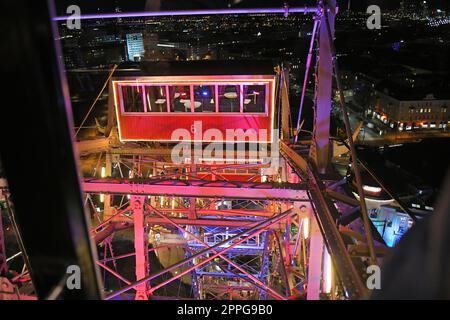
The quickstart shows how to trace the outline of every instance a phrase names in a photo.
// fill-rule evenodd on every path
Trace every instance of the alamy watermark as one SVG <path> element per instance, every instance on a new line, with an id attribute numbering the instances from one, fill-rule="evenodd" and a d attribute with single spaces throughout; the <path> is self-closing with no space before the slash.
<path id="1" fill-rule="evenodd" d="M 366 22 L 367 27 L 369 30 L 380 29 L 381 29 L 381 10 L 379 6 L 377 5 L 371 5 L 367 8 L 366 13 L 370 15 Z"/>
<path id="2" fill-rule="evenodd" d="M 66 21 L 67 28 L 71 30 L 77 29 L 77 30 L 81 29 L 81 17 L 80 19 L 81 14 L 81 10 L 79 6 L 77 5 L 71 5 L 67 7 L 66 12 L 69 16 L 67 20 Z"/>
<path id="3" fill-rule="evenodd" d="M 73 290 L 75 289 L 80 290 L 81 288 L 81 270 L 79 266 L 77 265 L 69 265 L 66 270 L 66 272 L 68 275 L 66 281 L 66 286 L 69 290 Z"/>
<path id="4" fill-rule="evenodd" d="M 367 267 L 366 272 L 369 276 L 366 280 L 366 287 L 370 290 L 375 290 L 373 289 L 380 290 L 381 288 L 381 270 L 379 266 L 377 265 L 371 265 Z"/>
<path id="5" fill-rule="evenodd" d="M 270 168 L 263 168 L 262 174 L 273 174 L 277 172 L 280 166 L 279 155 L 278 129 L 274 129 L 270 132 L 266 129 L 226 129 L 225 135 L 221 130 L 214 128 L 209 128 L 203 132 L 202 127 L 202 121 L 194 121 L 190 131 L 184 128 L 180 128 L 173 131 L 171 137 L 171 141 L 181 141 L 171 150 L 171 159 L 174 164 L 185 164 L 193 160 L 195 164 L 270 164 Z M 209 143 L 204 148 L 203 143 Z M 270 144 L 270 154 L 269 151 L 269 142 Z"/>

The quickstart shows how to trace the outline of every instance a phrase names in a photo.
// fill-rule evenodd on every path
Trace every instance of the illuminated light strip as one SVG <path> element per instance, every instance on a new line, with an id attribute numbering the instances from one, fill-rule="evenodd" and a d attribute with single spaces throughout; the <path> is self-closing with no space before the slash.
<path id="1" fill-rule="evenodd" d="M 168 80 L 163 82 L 159 81 L 152 81 L 147 80 L 137 83 L 134 81 L 125 81 L 127 80 L 113 81 L 113 82 L 123 86 L 135 86 L 150 85 L 154 86 L 161 85 L 159 86 L 168 85 L 177 85 L 181 86 L 188 85 L 203 85 L 207 84 L 209 85 L 213 84 L 222 85 L 236 85 L 244 83 L 245 84 L 259 85 L 263 85 L 268 84 L 269 81 L 255 80 L 256 81 L 248 80 L 242 80 L 238 79 L 236 80 L 222 80 L 218 81 L 210 80 L 199 80 L 187 81 L 189 80 L 183 81 L 182 80 L 172 81 Z"/>
<path id="2" fill-rule="evenodd" d="M 259 80 L 261 81 L 266 80 L 273 80 L 275 77 L 275 71 L 271 71 L 270 73 L 264 74 L 221 74 L 187 75 L 173 75 L 169 76 L 165 75 L 143 75 L 139 73 L 139 75 L 126 75 L 115 77 L 113 77 L 113 81 L 137 82 L 135 80 L 142 81 L 151 81 L 149 82 L 158 81 L 167 81 L 171 82 L 196 80 L 201 81 L 207 81 L 220 80 L 227 81 L 244 80 L 242 81 Z M 123 71 L 133 71 L 137 72 L 141 71 L 140 67 L 135 69 L 123 69 Z"/>
<path id="3" fill-rule="evenodd" d="M 125 12 L 119 12 L 99 14 L 90 14 L 80 15 L 76 18 L 82 20 L 95 19 L 125 18 L 148 17 L 175 16 L 213 15 L 240 14 L 283 14 L 285 15 L 291 13 L 316 13 L 320 11 L 320 8 L 316 7 L 293 7 L 291 8 L 288 7 L 284 8 L 262 8 L 240 9 L 233 8 L 229 9 L 199 10 L 164 11 L 155 11 L 133 12 L 123 13 Z M 52 17 L 52 20 L 57 21 L 66 21 L 74 18 L 74 16 L 60 16 Z"/>
<path id="4" fill-rule="evenodd" d="M 158 47 L 162 47 L 175 48 L 175 45 L 166 44 L 162 44 L 158 43 L 157 45 Z"/>
<path id="5" fill-rule="evenodd" d="M 324 269 L 323 271 L 324 275 L 323 292 L 327 294 L 331 292 L 332 286 L 332 280 L 333 276 L 332 263 L 331 257 L 326 247 L 325 246 L 324 255 Z"/>
<path id="6" fill-rule="evenodd" d="M 376 187 L 364 185 L 363 188 L 364 191 L 369 192 L 376 193 L 380 193 L 382 190 L 382 188 L 378 187 Z"/>
<path id="7" fill-rule="evenodd" d="M 309 236 L 309 219 L 308 217 L 304 217 L 302 221 L 302 230 L 303 238 L 306 240 Z"/>
<path id="8" fill-rule="evenodd" d="M 271 135 L 270 143 L 273 143 L 274 139 L 273 135 L 274 129 L 274 124 L 275 118 L 274 120 L 275 102 L 275 79 L 273 79 L 271 80 L 272 90 L 272 102 L 271 106 L 272 110 L 270 118 L 271 120 L 271 127 L 270 137 Z"/>

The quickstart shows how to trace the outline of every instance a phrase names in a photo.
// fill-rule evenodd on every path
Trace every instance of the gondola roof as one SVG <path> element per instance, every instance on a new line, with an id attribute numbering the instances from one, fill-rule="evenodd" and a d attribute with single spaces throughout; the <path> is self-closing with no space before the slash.
<path id="1" fill-rule="evenodd" d="M 149 61 L 121 63 L 114 74 L 114 77 L 151 76 L 184 76 L 207 75 L 275 75 L 275 66 L 272 61 L 262 60 L 237 61 L 229 60 L 200 60 L 196 61 L 161 61 L 157 62 Z"/>

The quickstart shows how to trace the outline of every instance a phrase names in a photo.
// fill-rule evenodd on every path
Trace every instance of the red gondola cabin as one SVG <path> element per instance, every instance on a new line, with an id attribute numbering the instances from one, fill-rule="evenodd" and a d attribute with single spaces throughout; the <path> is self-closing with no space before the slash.
<path id="1" fill-rule="evenodd" d="M 191 141 L 203 140 L 204 133 L 209 129 L 218 129 L 224 139 L 213 139 L 218 142 L 239 142 L 239 137 L 228 135 L 227 130 L 236 130 L 241 129 L 245 132 L 250 129 L 260 132 L 265 130 L 268 144 L 273 140 L 272 131 L 274 124 L 276 75 L 272 66 L 250 65 L 243 64 L 237 65 L 229 62 L 213 61 L 195 61 L 191 62 L 163 63 L 155 64 L 142 62 L 137 68 L 125 69 L 121 67 L 112 80 L 112 87 L 120 137 L 121 141 L 151 141 L 174 142 L 181 140 L 174 132 L 178 129 L 185 129 L 192 133 Z M 259 142 L 264 135 L 259 135 Z M 200 128 L 201 132 L 194 132 Z"/>

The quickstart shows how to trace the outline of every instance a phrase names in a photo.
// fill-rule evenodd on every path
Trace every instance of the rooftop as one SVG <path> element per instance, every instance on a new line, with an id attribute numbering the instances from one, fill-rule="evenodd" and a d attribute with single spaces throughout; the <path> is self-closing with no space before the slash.
<path id="1" fill-rule="evenodd" d="M 119 66 L 118 71 L 115 72 L 115 76 L 148 76 L 193 75 L 275 75 L 274 69 L 275 65 L 272 61 L 264 60 L 235 61 L 231 60 L 196 60 L 192 61 L 168 61 L 154 62 L 146 61 L 129 63 L 131 62 L 124 63 Z"/>

